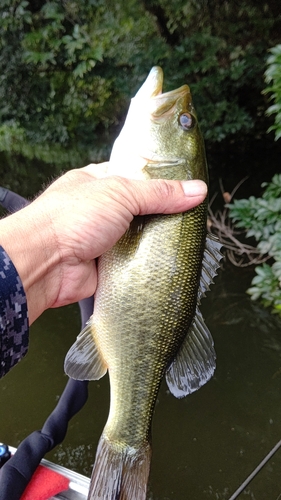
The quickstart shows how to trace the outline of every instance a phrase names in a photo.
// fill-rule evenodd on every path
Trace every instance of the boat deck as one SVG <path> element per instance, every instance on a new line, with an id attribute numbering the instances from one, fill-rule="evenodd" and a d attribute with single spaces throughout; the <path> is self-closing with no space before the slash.
<path id="1" fill-rule="evenodd" d="M 43 466 L 66 477 L 70 481 L 68 489 L 59 493 L 49 499 L 50 500 L 86 500 L 88 494 L 90 479 L 87 477 L 62 466 L 56 464 L 45 459 L 42 459 L 40 463 Z M 16 448 L 9 446 L 9 449 L 13 455 L 16 451 Z"/>

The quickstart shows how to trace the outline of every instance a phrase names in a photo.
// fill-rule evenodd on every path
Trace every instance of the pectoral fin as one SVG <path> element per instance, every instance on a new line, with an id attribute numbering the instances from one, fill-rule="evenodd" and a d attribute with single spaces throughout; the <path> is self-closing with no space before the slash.
<path id="1" fill-rule="evenodd" d="M 181 347 L 175 359 L 166 372 L 166 382 L 172 394 L 177 398 L 181 398 L 197 390 L 211 378 L 215 370 L 216 362 L 215 364 L 216 357 L 213 340 L 209 331 L 205 324 L 202 315 L 197 307 L 195 318 Z"/>
<path id="2" fill-rule="evenodd" d="M 75 343 L 71 347 L 68 352 L 65 359 L 64 366 L 65 373 L 70 377 L 79 380 L 98 380 L 105 375 L 107 368 L 95 344 L 93 336 L 93 331 L 92 316 L 85 327 L 78 336 Z"/>

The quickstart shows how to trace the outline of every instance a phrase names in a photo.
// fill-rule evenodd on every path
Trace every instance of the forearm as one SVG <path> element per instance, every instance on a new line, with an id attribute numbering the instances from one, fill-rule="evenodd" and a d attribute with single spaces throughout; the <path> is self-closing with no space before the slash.
<path id="1" fill-rule="evenodd" d="M 0 245 L 0 377 L 4 376 L 14 365 L 18 363 L 27 352 L 29 335 L 29 329 L 26 296 L 20 278 L 12 262 L 4 249 Z"/>
<path id="2" fill-rule="evenodd" d="M 44 216 L 31 204 L 18 212 L 5 218 L 0 221 L 0 244 L 5 250 L 9 256 L 17 270 L 20 277 L 26 294 L 29 313 L 29 319 L 30 325 L 46 308 L 50 307 L 50 291 L 47 286 L 47 280 L 50 286 L 50 279 L 52 271 L 56 268 L 59 261 L 59 257 L 54 240 L 54 236 L 51 231 L 51 226 L 45 216 Z"/>

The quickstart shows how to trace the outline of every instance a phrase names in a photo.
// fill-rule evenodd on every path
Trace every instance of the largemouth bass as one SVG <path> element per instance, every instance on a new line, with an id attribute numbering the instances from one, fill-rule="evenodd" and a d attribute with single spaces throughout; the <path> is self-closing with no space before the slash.
<path id="1" fill-rule="evenodd" d="M 207 199 L 201 205 L 186 212 L 174 215 L 156 215 L 136 217 L 128 230 L 115 246 L 98 259 L 98 286 L 95 296 L 94 312 L 88 324 L 68 353 L 65 362 L 65 371 L 70 377 L 89 380 L 101 378 L 108 369 L 110 380 L 110 412 L 97 449 L 88 500 L 145 500 L 151 453 L 151 425 L 154 408 L 161 381 L 165 373 L 168 386 L 175 397 L 182 397 L 196 390 L 212 377 L 215 367 L 215 353 L 212 338 L 198 307 L 200 299 L 211 283 L 221 258 L 220 245 L 214 237 L 206 237 Z M 163 74 L 161 68 L 154 67 L 131 103 L 125 124 L 114 145 L 109 164 L 109 173 L 135 178 L 200 179 L 207 182 L 208 178 L 203 139 L 198 124 L 188 85 L 173 91 L 162 94 Z"/>

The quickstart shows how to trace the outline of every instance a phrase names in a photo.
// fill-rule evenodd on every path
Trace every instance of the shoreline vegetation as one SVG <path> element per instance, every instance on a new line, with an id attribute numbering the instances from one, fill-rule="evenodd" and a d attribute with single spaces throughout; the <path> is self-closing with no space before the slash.
<path id="1" fill-rule="evenodd" d="M 89 1 L 3 0 L 0 21 L 0 184 L 30 199 L 48 182 L 65 170 L 108 159 L 111 147 L 122 126 L 130 100 L 154 64 L 163 67 L 165 74 L 164 91 L 171 90 L 186 83 L 190 86 L 205 141 L 210 172 L 210 195 L 215 205 L 210 204 L 210 223 L 224 243 L 230 261 L 241 266 L 247 263 L 257 266 L 251 294 L 276 311 L 281 312 L 281 236 L 281 229 L 278 225 L 280 195 L 279 188 L 270 191 L 270 199 L 264 200 L 263 182 L 274 184 L 274 175 L 279 172 L 281 148 L 277 140 L 281 135 L 281 47 L 280 43 L 281 15 L 277 0 L 260 1 L 222 2 L 218 0 L 165 0 Z M 273 209 L 260 222 L 257 206 L 264 201 Z M 263 244 L 269 227 L 273 247 Z M 252 202 L 253 210 L 245 216 L 245 206 Z M 219 190 L 223 193 L 220 202 L 212 197 Z M 251 180 L 240 186 L 240 182 L 246 175 Z M 228 206 L 235 194 L 234 207 Z M 245 238 L 251 234 L 250 244 Z M 254 232 L 258 224 L 260 232 Z"/>

